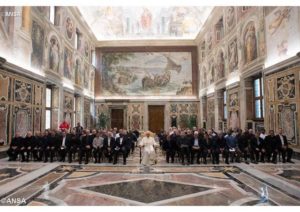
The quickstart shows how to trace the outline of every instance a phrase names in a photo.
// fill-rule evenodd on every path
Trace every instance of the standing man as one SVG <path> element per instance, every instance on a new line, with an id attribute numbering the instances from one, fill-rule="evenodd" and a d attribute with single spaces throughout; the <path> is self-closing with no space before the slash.
<path id="1" fill-rule="evenodd" d="M 80 124 L 80 122 L 78 122 L 76 127 L 75 128 L 76 135 L 80 137 L 81 136 L 83 132 L 83 128 Z"/>
<path id="2" fill-rule="evenodd" d="M 194 157 L 196 154 L 196 160 L 197 164 L 200 164 L 200 140 L 198 131 L 194 131 L 194 136 L 192 140 L 191 157 L 191 164 L 195 163 L 194 162 Z"/>
<path id="3" fill-rule="evenodd" d="M 186 136 L 184 131 L 181 131 L 180 136 L 179 138 L 178 136 L 178 143 L 181 151 L 181 155 L 182 165 L 185 165 L 185 159 L 186 157 L 187 162 L 186 164 L 189 165 L 190 163 L 190 143 L 187 137 Z"/>

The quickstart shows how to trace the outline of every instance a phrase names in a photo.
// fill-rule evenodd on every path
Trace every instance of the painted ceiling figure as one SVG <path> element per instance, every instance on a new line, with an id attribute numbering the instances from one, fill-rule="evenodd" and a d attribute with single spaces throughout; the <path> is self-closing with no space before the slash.
<path id="1" fill-rule="evenodd" d="M 143 11 L 142 15 L 141 16 L 141 26 L 144 31 L 149 31 L 151 30 L 152 22 L 152 15 L 148 8 L 144 8 Z"/>

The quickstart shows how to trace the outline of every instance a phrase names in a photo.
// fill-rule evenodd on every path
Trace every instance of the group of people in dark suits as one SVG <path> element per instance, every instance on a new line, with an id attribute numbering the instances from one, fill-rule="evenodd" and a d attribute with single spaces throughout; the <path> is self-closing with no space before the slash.
<path id="1" fill-rule="evenodd" d="M 60 162 L 65 162 L 67 156 L 67 160 L 70 164 L 74 159 L 78 158 L 79 165 L 84 161 L 87 165 L 92 157 L 95 163 L 102 163 L 106 157 L 109 163 L 117 164 L 119 155 L 123 155 L 123 164 L 126 164 L 126 160 L 131 150 L 133 152 L 139 135 L 138 131 L 131 132 L 131 131 L 113 129 L 109 131 L 103 130 L 92 130 L 92 132 L 86 128 L 85 130 L 79 125 L 75 126 L 69 133 L 64 130 L 60 131 L 52 130 L 47 130 L 43 133 L 37 133 L 34 135 L 29 131 L 25 137 L 21 137 L 19 133 L 16 133 L 10 144 L 10 146 L 7 152 L 10 161 L 14 161 L 20 158 L 21 162 L 28 162 L 31 160 L 36 161 L 51 162 L 55 159 Z"/>
<path id="2" fill-rule="evenodd" d="M 180 130 L 174 127 L 167 132 L 162 131 L 162 132 L 158 134 L 161 146 L 166 153 L 166 162 L 174 163 L 176 155 L 178 157 L 183 165 L 193 164 L 195 162 L 199 165 L 202 160 L 203 164 L 207 164 L 207 158 L 210 157 L 213 164 L 220 164 L 220 154 L 225 159 L 225 163 L 227 164 L 235 162 L 241 162 L 241 158 L 247 164 L 251 163 L 268 162 L 277 163 L 278 154 L 283 164 L 287 162 L 293 163 L 292 158 L 293 151 L 290 147 L 286 137 L 283 132 L 280 128 L 277 135 L 275 135 L 273 130 L 269 130 L 269 135 L 265 135 L 265 130 L 254 133 L 252 129 L 245 129 L 244 132 L 240 129 L 234 130 L 229 130 L 226 132 L 220 132 L 218 133 L 213 130 L 198 129 L 194 128 L 191 130 Z"/>

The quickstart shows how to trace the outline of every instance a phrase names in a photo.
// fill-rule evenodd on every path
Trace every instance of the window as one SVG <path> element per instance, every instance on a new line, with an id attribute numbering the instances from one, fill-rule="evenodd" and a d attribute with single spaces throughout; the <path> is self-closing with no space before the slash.
<path id="1" fill-rule="evenodd" d="M 46 110 L 45 125 L 45 129 L 50 129 L 51 127 L 51 116 L 52 110 L 51 112 L 52 108 L 51 109 L 52 105 L 52 89 L 50 88 L 46 88 Z"/>
<path id="2" fill-rule="evenodd" d="M 215 26 L 216 34 L 216 41 L 221 41 L 219 40 L 223 39 L 224 35 L 224 29 L 223 22 L 223 18 L 221 18 Z"/>
<path id="3" fill-rule="evenodd" d="M 227 118 L 227 93 L 225 89 L 223 92 L 223 119 L 226 120 Z"/>
<path id="4" fill-rule="evenodd" d="M 263 88 L 263 82 L 262 77 L 261 77 L 254 79 L 254 98 L 255 118 L 258 119 L 263 119 L 264 117 L 264 109 Z"/>
<path id="5" fill-rule="evenodd" d="M 77 110 L 76 112 L 77 99 L 79 98 L 76 98 L 76 94 L 73 99 L 73 111 L 72 124 L 71 122 L 72 126 L 76 126 L 76 125 L 75 122 L 76 124 L 77 113 L 76 115 Z"/>
<path id="6" fill-rule="evenodd" d="M 55 6 L 50 6 L 50 21 L 53 25 L 55 21 Z"/>
<path id="7" fill-rule="evenodd" d="M 92 61 L 92 65 L 96 67 L 96 55 L 95 50 L 92 50 L 91 52 L 92 58 L 91 56 Z"/>
<path id="8" fill-rule="evenodd" d="M 76 28 L 75 39 L 75 46 L 77 50 L 79 50 L 81 46 L 81 34 L 79 30 L 77 29 Z"/>
<path id="9" fill-rule="evenodd" d="M 205 56 L 205 41 L 203 41 L 201 45 L 201 59 L 204 60 Z"/>

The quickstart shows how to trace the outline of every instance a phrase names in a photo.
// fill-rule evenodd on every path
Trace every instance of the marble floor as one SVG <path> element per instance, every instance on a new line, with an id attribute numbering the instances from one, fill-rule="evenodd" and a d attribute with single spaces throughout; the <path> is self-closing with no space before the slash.
<path id="1" fill-rule="evenodd" d="M 287 206 L 294 205 L 300 206 L 300 161 L 295 160 L 296 164 L 254 164 L 236 163 L 228 165 L 223 164 L 217 165 L 196 165 L 184 166 L 177 164 L 165 164 L 164 156 L 160 153 L 157 164 L 149 168 L 140 166 L 138 151 L 128 157 L 128 165 L 113 165 L 106 163 L 82 165 L 75 163 L 45 163 L 31 162 L 27 163 L 9 162 L 5 159 L 0 160 L 0 205 L 18 205 L 39 206 L 66 205 L 79 206 L 84 205 L 107 206 L 125 206 L 150 205 L 173 206 L 181 205 L 192 206 L 216 206 L 239 205 L 243 206 L 254 205 L 283 205 Z"/>

